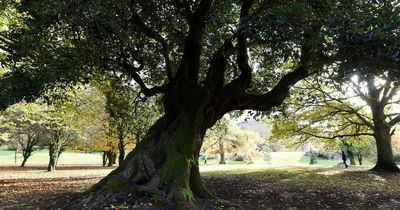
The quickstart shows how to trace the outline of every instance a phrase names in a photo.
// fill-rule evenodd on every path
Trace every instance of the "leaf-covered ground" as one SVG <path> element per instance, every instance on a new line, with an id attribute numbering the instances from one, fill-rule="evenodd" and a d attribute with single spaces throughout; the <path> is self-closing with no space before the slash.
<path id="1" fill-rule="evenodd" d="M 219 197 L 239 205 L 234 208 L 220 204 L 212 207 L 208 201 L 205 205 L 197 205 L 203 209 L 400 209 L 400 174 L 376 173 L 358 169 L 324 168 L 296 167 L 275 167 L 273 168 L 232 170 L 228 171 L 205 171 L 203 175 L 206 186 Z M 45 168 L 33 167 L 22 169 L 18 167 L 0 167 L 0 209 L 44 209 L 55 208 L 63 205 L 81 192 L 86 190 L 109 172 L 111 168 L 93 167 L 65 167 L 53 173 L 45 172 Z M 131 199 L 129 204 L 117 205 L 123 201 L 118 201 L 109 207 L 117 206 L 132 209 L 161 209 L 150 200 L 136 200 L 135 202 Z"/>

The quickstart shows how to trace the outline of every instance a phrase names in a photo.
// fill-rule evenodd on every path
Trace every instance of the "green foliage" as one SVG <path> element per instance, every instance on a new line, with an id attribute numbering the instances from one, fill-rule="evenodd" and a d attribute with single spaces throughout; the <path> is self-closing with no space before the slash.
<path id="1" fill-rule="evenodd" d="M 63 84 L 87 79 L 90 75 L 107 72 L 108 77 L 112 72 L 118 72 L 122 79 L 131 79 L 132 73 L 125 68 L 127 64 L 142 72 L 144 82 L 150 86 L 163 84 L 168 79 L 166 72 L 159 69 L 170 66 L 173 76 L 177 71 L 184 48 L 184 37 L 189 29 L 187 17 L 197 6 L 198 2 L 156 1 L 106 1 L 100 2 L 92 0 L 83 2 L 67 1 L 62 3 L 49 1 L 15 1 L 12 5 L 20 16 L 18 22 L 9 24 L 11 29 L 6 35 L 15 41 L 7 44 L 11 52 L 4 61 L 12 72 L 4 77 L 1 83 L 2 88 L 14 83 L 13 88 L 4 89 L 1 96 L 2 108 L 20 100 L 25 96 L 30 100 L 36 97 L 45 90 L 59 83 Z M 256 1 L 252 18 L 238 26 L 240 5 L 237 1 L 215 1 L 208 17 L 205 35 L 201 42 L 204 52 L 201 56 L 201 68 L 199 72 L 199 78 L 205 79 L 212 55 L 224 41 L 239 30 L 244 31 L 249 38 L 249 42 L 256 45 L 250 50 L 259 66 L 254 74 L 251 92 L 257 93 L 271 89 L 284 72 L 276 71 L 289 61 L 298 65 L 301 53 L 299 48 L 304 42 L 304 32 L 313 31 L 312 25 L 324 24 L 328 17 L 335 16 L 337 11 L 334 1 L 326 0 L 310 1 L 290 1 L 283 3 L 266 3 L 262 1 Z M 231 82 L 239 75 L 237 67 L 232 62 L 226 72 L 224 84 Z M 158 35 L 149 35 L 149 31 L 159 34 L 165 41 L 160 41 Z M 169 63 L 165 59 L 164 50 L 168 50 Z M 29 87 L 21 85 L 21 81 L 29 81 Z M 147 23 L 142 25 L 137 21 L 137 17 Z M 324 31 L 319 37 L 327 36 Z M 235 61 L 234 55 L 228 60 Z"/>

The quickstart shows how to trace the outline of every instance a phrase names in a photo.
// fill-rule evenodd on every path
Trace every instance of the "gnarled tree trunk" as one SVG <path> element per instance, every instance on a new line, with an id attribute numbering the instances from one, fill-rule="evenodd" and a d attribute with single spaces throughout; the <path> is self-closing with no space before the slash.
<path id="1" fill-rule="evenodd" d="M 157 121 L 149 131 L 145 137 L 127 157 L 123 163 L 115 170 L 93 187 L 88 200 L 84 201 L 91 204 L 93 208 L 101 208 L 102 203 L 95 203 L 103 200 L 98 197 L 108 197 L 120 190 L 120 192 L 125 193 L 131 190 L 137 191 L 141 191 L 153 194 L 158 198 L 179 205 L 190 205 L 194 198 L 212 197 L 201 184 L 198 162 L 199 152 L 206 129 L 214 124 L 217 119 L 209 109 L 209 101 L 204 93 L 200 91 L 192 91 L 192 93 L 185 96 L 186 100 L 178 101 L 176 96 L 170 95 L 165 96 L 165 106 L 167 107 L 165 115 Z"/>

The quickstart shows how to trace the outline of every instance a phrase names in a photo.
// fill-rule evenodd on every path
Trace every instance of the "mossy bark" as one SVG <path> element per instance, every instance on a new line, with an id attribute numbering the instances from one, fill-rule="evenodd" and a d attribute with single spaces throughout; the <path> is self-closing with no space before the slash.
<path id="1" fill-rule="evenodd" d="M 165 96 L 165 105 L 167 108 L 165 115 L 161 118 L 152 126 L 145 137 L 141 140 L 133 151 L 129 153 L 121 165 L 92 188 L 90 196 L 80 200 L 85 204 L 86 208 L 101 208 L 102 203 L 108 202 L 103 198 L 109 198 L 113 195 L 123 193 L 127 194 L 133 191 L 139 191 L 148 193 L 153 195 L 156 200 L 182 207 L 190 206 L 196 198 L 215 198 L 212 194 L 207 191 L 202 184 L 199 171 L 198 160 L 200 150 L 206 129 L 213 125 L 218 118 L 210 111 L 206 93 L 200 91 L 195 94 L 188 95 L 187 99 L 183 101 L 176 100 L 176 96 Z"/>

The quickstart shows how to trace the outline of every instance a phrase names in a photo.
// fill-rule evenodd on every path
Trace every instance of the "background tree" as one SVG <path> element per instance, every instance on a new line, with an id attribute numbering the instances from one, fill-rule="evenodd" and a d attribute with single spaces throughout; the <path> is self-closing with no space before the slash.
<path id="1" fill-rule="evenodd" d="M 205 138 L 205 140 L 202 151 L 204 153 L 211 148 L 215 146 L 218 148 L 217 153 L 219 154 L 220 158 L 219 164 L 226 164 L 225 158 L 225 154 L 227 149 L 227 145 L 226 144 L 233 143 L 228 135 L 228 128 L 230 124 L 229 120 L 225 118 L 221 118 L 212 128 L 207 131 Z"/>
<path id="2" fill-rule="evenodd" d="M 44 123 L 48 117 L 46 111 L 46 107 L 42 104 L 21 102 L 10 107 L 3 113 L 3 117 L 1 122 L 1 126 L 4 131 L 9 134 L 10 141 L 7 143 L 13 145 L 16 150 L 20 149 L 22 153 L 23 159 L 21 167 L 25 166 L 25 164 L 28 159 L 32 154 L 35 148 L 43 138 L 43 136 L 41 136 L 45 130 Z"/>
<path id="3" fill-rule="evenodd" d="M 335 139 L 341 139 L 345 149 L 350 158 L 351 163 L 355 165 L 353 152 L 356 150 L 353 145 L 357 145 L 357 151 L 363 151 L 367 154 L 371 153 L 371 148 L 370 141 L 371 137 L 375 139 L 379 159 L 373 170 L 378 170 L 397 171 L 397 167 L 394 161 L 391 149 L 390 136 L 394 133 L 394 128 L 398 114 L 396 102 L 399 96 L 397 88 L 394 84 L 388 85 L 390 83 L 383 72 L 382 78 L 374 77 L 374 80 L 369 83 L 368 89 L 366 83 L 358 82 L 357 77 L 353 77 L 351 81 L 346 83 L 337 83 L 333 81 L 328 83 L 309 83 L 307 88 L 300 88 L 301 91 L 310 91 L 310 96 L 293 103 L 295 105 L 286 111 L 291 112 L 289 119 L 291 128 L 295 133 L 306 136 L 303 140 L 305 141 L 310 137 L 332 140 Z M 378 125 L 383 122 L 377 119 L 377 114 L 373 115 L 371 104 L 372 101 L 382 107 L 381 113 L 388 130 Z M 386 132 L 387 137 L 384 141 L 380 136 L 381 132 Z M 375 97 L 370 95 L 369 92 L 380 95 Z M 362 160 L 362 152 L 356 155 Z M 379 148 L 384 144 L 385 151 Z M 365 101 L 367 98 L 370 102 Z"/>
<path id="4" fill-rule="evenodd" d="M 135 91 L 130 88 L 127 84 L 124 85 L 121 80 L 112 79 L 102 85 L 102 90 L 104 94 L 106 99 L 106 103 L 105 110 L 108 114 L 108 118 L 111 131 L 115 133 L 118 138 L 118 146 L 119 156 L 118 161 L 121 166 L 125 157 L 125 153 L 126 145 L 130 142 L 126 139 L 133 129 L 133 113 L 136 107 L 132 104 L 135 103 Z"/>
<path id="5" fill-rule="evenodd" d="M 398 29 L 400 23 L 399 6 L 393 2 L 388 1 L 376 3 L 357 1 L 353 4 L 347 3 L 342 6 L 348 10 L 336 18 L 337 27 L 337 31 L 340 35 L 335 38 L 341 47 L 337 50 L 343 61 L 338 67 L 338 71 L 329 77 L 337 78 L 348 82 L 350 87 L 354 93 L 363 100 L 367 107 L 370 114 L 369 118 L 362 115 L 356 107 L 352 112 L 358 117 L 360 122 L 371 130 L 375 139 L 377 148 L 378 158 L 376 165 L 372 170 L 396 171 L 400 171 L 394 161 L 391 145 L 391 138 L 393 126 L 397 124 L 400 120 L 400 116 L 394 112 L 389 110 L 392 103 L 397 100 L 400 67 L 399 38 L 400 35 Z M 371 16 L 366 14 L 380 14 L 377 16 Z"/>
<path id="6" fill-rule="evenodd" d="M 79 94 L 82 94 L 79 89 L 75 88 L 76 89 L 54 90 L 46 95 L 48 102 L 52 104 L 47 106 L 48 112 L 48 119 L 42 123 L 46 128 L 46 133 L 43 134 L 49 150 L 49 158 L 48 171 L 55 171 L 58 161 L 61 154 L 67 146 L 73 147 L 79 140 L 82 126 L 80 118 L 82 117 L 80 108 L 80 104 L 78 100 Z"/>
<path id="7" fill-rule="evenodd" d="M 205 137 L 204 144 L 202 148 L 202 153 L 207 154 L 218 154 L 220 157 L 220 164 L 226 164 L 226 157 L 229 156 L 233 159 L 242 160 L 246 161 L 248 163 L 252 163 L 263 155 L 263 151 L 261 146 L 264 145 L 265 139 L 262 139 L 256 132 L 249 130 L 242 129 L 236 125 L 233 125 L 228 117 L 224 117 L 215 124 L 207 133 Z"/>
<path id="8" fill-rule="evenodd" d="M 241 157 L 248 163 L 253 163 L 258 159 L 263 156 L 262 152 L 263 154 L 262 148 L 259 147 L 265 142 L 265 139 L 260 138 L 260 136 L 256 132 L 249 130 L 245 130 L 237 128 L 239 127 L 234 127 L 231 132 L 234 137 L 232 140 L 235 146 L 233 149 L 234 155 L 235 153 L 238 158 Z"/>

